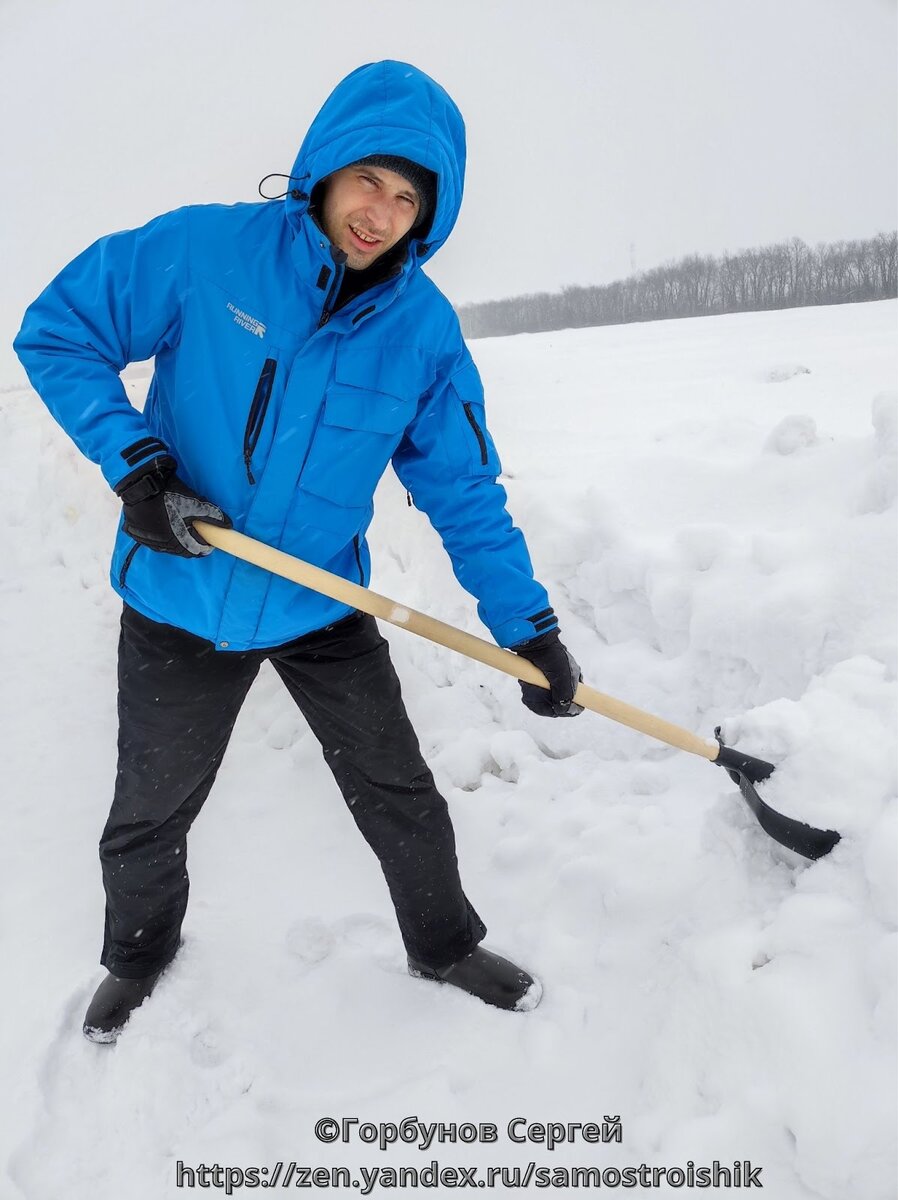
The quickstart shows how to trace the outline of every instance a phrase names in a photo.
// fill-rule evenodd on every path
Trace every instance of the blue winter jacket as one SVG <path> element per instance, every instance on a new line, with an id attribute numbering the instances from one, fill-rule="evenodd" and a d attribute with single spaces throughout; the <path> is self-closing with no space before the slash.
<path id="1" fill-rule="evenodd" d="M 464 121 L 452 100 L 432 79 L 410 65 L 389 61 L 360 67 L 336 87 L 312 125 L 292 169 L 291 190 L 283 202 L 182 207 L 135 230 L 104 237 L 67 266 L 29 308 L 15 346 L 35 389 L 82 452 L 100 466 L 111 487 L 166 450 L 176 458 L 181 479 L 228 512 L 238 530 L 354 581 L 368 583 L 370 560 L 365 535 L 373 513 L 373 493 L 388 463 L 439 532 L 460 584 L 478 599 L 478 614 L 500 644 L 510 646 L 556 625 L 544 588 L 534 580 L 525 541 L 507 514 L 495 448 L 485 425 L 483 389 L 451 305 L 421 270 L 455 224 L 462 197 L 465 159 Z M 347 607 L 219 552 L 190 560 L 139 546 L 119 528 L 111 572 L 112 585 L 129 604 L 147 616 L 212 640 L 222 651 L 276 646 L 342 617 Z M 436 209 L 425 243 L 414 237 L 397 273 L 330 314 L 344 271 L 308 210 L 315 184 L 332 172 L 373 153 L 401 156 L 422 164 L 438 177 Z M 129 404 L 118 374 L 128 362 L 155 357 L 155 372 L 142 413 Z"/>

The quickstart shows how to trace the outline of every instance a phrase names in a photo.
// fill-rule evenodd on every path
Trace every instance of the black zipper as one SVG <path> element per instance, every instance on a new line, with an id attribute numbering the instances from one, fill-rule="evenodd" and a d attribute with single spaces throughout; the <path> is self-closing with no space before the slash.
<path id="1" fill-rule="evenodd" d="M 125 586 L 125 579 L 133 559 L 141 543 L 136 542 L 129 551 L 122 565 L 119 577 L 120 588 Z"/>
<path id="2" fill-rule="evenodd" d="M 473 413 L 471 403 L 464 403 L 463 406 L 466 416 L 475 434 L 479 445 L 481 458 L 481 465 L 487 465 L 488 461 L 488 451 L 485 437 Z"/>
<path id="3" fill-rule="evenodd" d="M 342 279 L 343 273 L 343 266 L 339 263 L 335 263 L 334 279 L 328 292 L 318 323 L 317 328 L 320 329 L 328 323 L 332 314 L 332 306 L 336 299 Z"/>
<path id="4" fill-rule="evenodd" d="M 353 543 L 359 576 L 359 583 L 364 586 L 364 575 L 360 552 L 360 541 L 359 536 L 357 533 L 353 539 Z"/>
<path id="5" fill-rule="evenodd" d="M 268 357 L 264 363 L 255 390 L 244 436 L 243 456 L 248 480 L 251 484 L 256 483 L 251 468 L 251 459 L 260 435 L 272 391 L 277 368 L 277 360 Z"/>

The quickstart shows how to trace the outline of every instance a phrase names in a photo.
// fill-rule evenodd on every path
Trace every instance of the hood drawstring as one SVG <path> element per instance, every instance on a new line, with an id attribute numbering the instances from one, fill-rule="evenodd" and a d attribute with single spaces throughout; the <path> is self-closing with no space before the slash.
<path id="1" fill-rule="evenodd" d="M 273 196 L 269 196 L 264 193 L 262 189 L 264 183 L 270 178 L 278 178 L 301 181 L 309 178 L 309 173 L 301 176 L 296 176 L 280 173 L 270 173 L 261 180 L 258 185 L 258 191 L 262 198 L 268 200 L 275 200 L 283 198 L 289 193 L 292 199 L 298 201 L 304 201 L 309 199 L 309 194 L 296 188 L 288 189 L 277 195 Z"/>

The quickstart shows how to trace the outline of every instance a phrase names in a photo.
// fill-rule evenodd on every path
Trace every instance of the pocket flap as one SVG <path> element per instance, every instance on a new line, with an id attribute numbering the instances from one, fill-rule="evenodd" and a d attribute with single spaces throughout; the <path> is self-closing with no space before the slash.
<path id="1" fill-rule="evenodd" d="M 415 414 L 415 403 L 393 395 L 367 392 L 355 388 L 331 384 L 326 393 L 323 418 L 324 424 L 352 430 L 389 434 L 398 432 L 410 423 Z"/>
<path id="2" fill-rule="evenodd" d="M 431 384 L 433 373 L 428 354 L 415 347 L 397 346 L 376 348 L 341 347 L 338 351 L 334 370 L 335 378 L 338 383 L 375 392 L 381 392 L 410 401 L 416 402 Z"/>

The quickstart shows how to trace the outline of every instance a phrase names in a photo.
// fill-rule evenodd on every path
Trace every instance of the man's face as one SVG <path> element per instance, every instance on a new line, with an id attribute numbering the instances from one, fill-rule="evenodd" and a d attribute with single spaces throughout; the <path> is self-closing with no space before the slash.
<path id="1" fill-rule="evenodd" d="M 347 266 L 356 270 L 365 269 L 395 245 L 414 226 L 419 210 L 419 198 L 413 186 L 399 174 L 381 167 L 354 165 L 337 171 L 327 179 L 321 210 L 321 220 L 324 231 L 333 243 L 347 254 Z"/>

